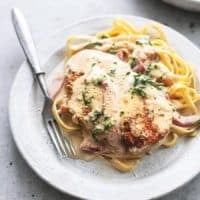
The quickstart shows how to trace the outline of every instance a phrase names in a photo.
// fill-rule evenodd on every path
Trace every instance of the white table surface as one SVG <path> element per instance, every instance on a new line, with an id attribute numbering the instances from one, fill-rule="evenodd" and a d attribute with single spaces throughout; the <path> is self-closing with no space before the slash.
<path id="1" fill-rule="evenodd" d="M 32 199 L 43 200 L 56 200 L 75 199 L 61 193 L 48 185 L 34 174 L 34 173 L 27 165 L 18 152 L 12 138 L 8 118 L 8 101 L 10 88 L 15 75 L 20 65 L 25 58 L 18 43 L 10 21 L 10 9 L 13 7 L 18 7 L 24 12 L 31 27 L 35 40 L 36 44 L 49 34 L 62 27 L 85 17 L 107 14 L 131 14 L 151 18 L 167 24 L 176 29 L 195 43 L 200 47 L 200 14 L 182 11 L 162 3 L 158 0 L 0 0 L 0 88 L 0 200 L 28 200 Z M 163 200 L 195 200 L 200 199 L 200 175 L 183 187 L 161 198 Z"/>

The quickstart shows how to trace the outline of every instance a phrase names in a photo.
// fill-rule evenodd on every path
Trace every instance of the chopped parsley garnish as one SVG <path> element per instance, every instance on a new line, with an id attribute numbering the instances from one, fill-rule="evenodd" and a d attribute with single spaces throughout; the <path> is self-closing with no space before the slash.
<path id="1" fill-rule="evenodd" d="M 88 95 L 88 91 L 84 90 L 86 91 L 82 91 L 82 99 L 84 103 L 84 105 L 88 106 L 89 105 L 91 104 L 92 100 L 94 97 L 92 96 L 89 97 Z"/>
<path id="2" fill-rule="evenodd" d="M 126 76 L 130 75 L 131 72 L 127 72 L 126 75 Z"/>
<path id="3" fill-rule="evenodd" d="M 109 37 L 105 35 L 103 35 L 99 37 L 101 38 L 99 39 L 105 39 Z"/>
<path id="4" fill-rule="evenodd" d="M 87 44 L 84 48 L 85 48 L 89 49 L 94 47 L 97 46 L 102 46 L 102 43 L 98 42 L 95 42 Z"/>
<path id="5" fill-rule="evenodd" d="M 91 67 L 94 67 L 96 64 L 97 63 L 92 63 Z"/>
<path id="6" fill-rule="evenodd" d="M 161 114 L 159 115 L 163 117 L 164 115 L 165 114 Z"/>
<path id="7" fill-rule="evenodd" d="M 163 86 L 163 84 L 155 82 L 155 81 L 148 76 L 146 75 L 137 74 L 133 75 L 134 80 L 133 85 L 133 86 L 130 90 L 132 95 L 136 94 L 137 95 L 142 97 L 146 97 L 146 94 L 144 90 L 147 85 L 150 85 L 158 89 L 161 89 L 161 86 Z"/>
<path id="8" fill-rule="evenodd" d="M 117 52 L 115 48 L 113 47 L 112 47 L 107 51 L 111 54 L 116 54 Z"/>
<path id="9" fill-rule="evenodd" d="M 91 132 L 91 133 L 95 140 L 98 134 L 102 134 L 109 130 L 114 124 L 116 122 L 109 116 L 104 116 L 103 111 L 101 111 L 95 110 L 92 115 L 89 116 L 89 122 L 91 122 L 93 126 L 93 128 Z"/>
<path id="10" fill-rule="evenodd" d="M 149 77 L 150 76 L 137 74 L 135 75 L 134 76 L 134 86 L 143 85 L 143 86 L 148 84 L 153 86 L 154 87 L 158 89 L 162 89 L 160 87 L 164 85 L 162 83 L 158 83 Z"/>
<path id="11" fill-rule="evenodd" d="M 142 97 L 146 97 L 147 94 L 146 93 L 144 90 L 144 87 L 135 87 L 131 89 L 131 94 L 134 95 L 135 94 Z"/>
<path id="12" fill-rule="evenodd" d="M 107 51 L 112 54 L 116 54 L 117 52 L 115 48 L 115 43 L 112 43 L 112 45 L 110 49 Z"/>
<path id="13" fill-rule="evenodd" d="M 115 61 L 115 62 L 112 63 L 115 65 L 119 64 Z"/>
<path id="14" fill-rule="evenodd" d="M 120 111 L 120 116 L 121 118 L 124 114 L 124 111 Z"/>
<path id="15" fill-rule="evenodd" d="M 97 124 L 99 125 L 96 125 L 92 131 L 92 135 L 96 140 L 96 135 L 104 132 L 104 126 L 101 124 Z"/>
<path id="16" fill-rule="evenodd" d="M 153 45 L 151 41 L 149 40 L 148 42 L 151 47 Z"/>
<path id="17" fill-rule="evenodd" d="M 147 69 L 146 72 L 146 74 L 150 74 L 150 72 L 156 69 L 158 69 L 158 65 L 156 64 L 150 64 Z"/>
<path id="18" fill-rule="evenodd" d="M 104 119 L 102 123 L 104 126 L 104 130 L 106 131 L 110 129 L 114 124 L 114 122 L 111 117 L 106 116 L 105 118 L 104 116 Z"/>
<path id="19" fill-rule="evenodd" d="M 101 111 L 96 110 L 94 111 L 92 116 L 90 116 L 90 120 L 92 123 L 96 123 L 98 120 L 103 114 L 103 112 Z"/>
<path id="20" fill-rule="evenodd" d="M 200 120 L 196 120 L 198 121 L 194 122 L 194 127 L 196 125 L 200 125 Z"/>
<path id="21" fill-rule="evenodd" d="M 108 75 L 113 77 L 114 75 L 115 77 L 116 69 L 111 69 L 109 73 L 108 74 Z"/>
<path id="22" fill-rule="evenodd" d="M 94 86 L 100 86 L 105 78 L 105 76 L 101 77 L 99 77 L 95 79 L 92 79 L 91 82 Z"/>
<path id="23" fill-rule="evenodd" d="M 137 59 L 135 57 L 131 57 L 130 60 L 130 64 L 132 70 L 137 64 Z"/>
<path id="24" fill-rule="evenodd" d="M 143 45 L 143 43 L 139 41 L 136 41 L 136 45 Z"/>
<path id="25" fill-rule="evenodd" d="M 160 82 L 161 81 L 165 78 L 166 74 L 167 73 L 163 73 L 159 78 Z"/>

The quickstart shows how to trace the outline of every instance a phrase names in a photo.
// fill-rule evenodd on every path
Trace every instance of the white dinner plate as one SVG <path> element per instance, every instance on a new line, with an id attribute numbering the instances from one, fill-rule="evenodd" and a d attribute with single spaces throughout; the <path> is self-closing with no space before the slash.
<path id="1" fill-rule="evenodd" d="M 177 7 L 182 8 L 186 10 L 195 11 L 200 11 L 200 0 L 162 0 L 165 2 Z"/>
<path id="2" fill-rule="evenodd" d="M 9 115 L 14 139 L 21 154 L 29 165 L 41 178 L 54 187 L 63 192 L 79 197 L 87 199 L 106 200 L 148 199 L 157 197 L 167 193 L 184 184 L 196 175 L 200 170 L 200 162 L 199 158 L 200 146 L 200 137 L 183 139 L 176 145 L 169 149 L 162 148 L 150 155 L 145 157 L 134 172 L 125 173 L 121 173 L 115 170 L 102 160 L 98 160 L 90 162 L 68 159 L 62 160 L 58 158 L 49 138 L 42 121 L 41 114 L 41 110 L 43 102 L 43 97 L 37 85 L 33 80 L 33 77 L 27 63 L 25 61 L 20 68 L 13 84 L 10 96 Z M 115 16 L 106 16 L 88 19 L 67 27 L 42 41 L 38 48 L 42 68 L 49 74 L 64 58 L 64 47 L 67 37 L 71 35 L 84 34 L 92 34 L 110 27 Z M 200 64 L 200 51 L 190 41 L 180 34 L 170 28 L 163 25 L 165 31 L 171 44 L 180 54 L 183 58 L 197 66 L 197 75 L 200 74 L 199 68 Z M 143 18 L 134 16 L 122 16 L 135 26 L 138 27 L 153 21 Z"/>

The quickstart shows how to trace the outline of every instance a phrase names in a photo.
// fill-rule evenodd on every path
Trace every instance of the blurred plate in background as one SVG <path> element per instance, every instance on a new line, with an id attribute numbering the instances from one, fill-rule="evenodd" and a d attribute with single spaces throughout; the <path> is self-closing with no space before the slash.
<path id="1" fill-rule="evenodd" d="M 199 12 L 200 10 L 200 0 L 162 0 L 165 2 L 180 8 L 182 8 L 186 10 L 194 11 Z"/>

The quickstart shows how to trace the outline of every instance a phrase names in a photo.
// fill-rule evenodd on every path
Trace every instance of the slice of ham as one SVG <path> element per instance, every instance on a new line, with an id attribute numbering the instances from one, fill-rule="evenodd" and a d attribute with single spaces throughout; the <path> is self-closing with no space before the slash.
<path id="1" fill-rule="evenodd" d="M 55 97 L 59 92 L 64 82 L 64 76 L 58 76 L 60 77 L 55 77 L 50 83 L 48 86 L 48 88 L 49 94 L 52 99 L 56 98 Z"/>
<path id="2" fill-rule="evenodd" d="M 129 58 L 128 57 L 127 52 L 126 52 L 122 50 L 121 50 L 117 52 L 116 55 L 120 60 L 125 61 Z"/>
<path id="3" fill-rule="evenodd" d="M 86 137 L 88 138 L 84 138 L 83 142 L 80 144 L 80 148 L 81 150 L 86 152 L 89 153 L 99 153 L 104 151 L 104 147 L 101 145 L 95 142 L 90 138 Z"/>
<path id="4" fill-rule="evenodd" d="M 81 145 L 80 149 L 83 151 L 90 153 L 95 153 L 100 152 L 101 148 L 97 145 L 90 143 L 89 143 L 86 145 L 87 144 Z"/>
<path id="5" fill-rule="evenodd" d="M 133 71 L 139 73 L 144 73 L 146 70 L 144 63 L 139 59 L 137 60 L 137 64 L 133 69 Z"/>
<path id="6" fill-rule="evenodd" d="M 200 115 L 198 114 L 199 115 L 184 116 L 178 115 L 180 116 L 174 116 L 173 119 L 173 124 L 181 127 L 188 127 L 195 126 L 195 125 L 200 119 Z"/>

